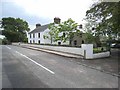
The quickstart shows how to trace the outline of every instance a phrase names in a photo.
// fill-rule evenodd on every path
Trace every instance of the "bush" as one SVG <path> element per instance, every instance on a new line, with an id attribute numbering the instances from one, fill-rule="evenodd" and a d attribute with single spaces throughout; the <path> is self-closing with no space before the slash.
<path id="1" fill-rule="evenodd" d="M 93 53 L 99 53 L 108 51 L 107 47 L 96 47 L 98 48 L 93 48 Z"/>
<path id="2" fill-rule="evenodd" d="M 3 40 L 2 38 L 2 45 L 4 45 L 11 44 L 10 40 L 9 42 L 5 37 Z"/>

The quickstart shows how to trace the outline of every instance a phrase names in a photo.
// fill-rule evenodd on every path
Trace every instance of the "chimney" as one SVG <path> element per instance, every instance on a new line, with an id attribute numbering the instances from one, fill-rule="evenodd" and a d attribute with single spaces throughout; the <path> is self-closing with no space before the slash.
<path id="1" fill-rule="evenodd" d="M 54 23 L 57 24 L 59 24 L 61 20 L 59 17 L 55 17 L 54 19 Z"/>
<path id="2" fill-rule="evenodd" d="M 36 24 L 36 28 L 40 27 L 42 25 L 40 24 Z"/>

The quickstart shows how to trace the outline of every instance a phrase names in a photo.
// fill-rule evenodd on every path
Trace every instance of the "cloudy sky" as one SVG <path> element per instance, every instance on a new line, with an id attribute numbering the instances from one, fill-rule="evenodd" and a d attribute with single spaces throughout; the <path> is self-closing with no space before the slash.
<path id="1" fill-rule="evenodd" d="M 2 6 L 2 11 L 1 9 L 2 15 L 1 14 L 0 18 L 5 17 L 9 17 L 22 18 L 22 19 L 27 21 L 31 29 L 33 29 L 35 28 L 35 24 L 38 23 L 43 24 L 41 25 L 47 24 L 53 22 L 54 17 L 59 17 L 63 21 L 67 20 L 68 18 L 72 18 L 74 20 L 78 23 L 83 23 L 82 19 L 86 16 L 85 15 L 86 10 L 88 10 L 95 0 L 1 0 L 0 2 L 2 2 L 0 6 L 0 9 Z"/>

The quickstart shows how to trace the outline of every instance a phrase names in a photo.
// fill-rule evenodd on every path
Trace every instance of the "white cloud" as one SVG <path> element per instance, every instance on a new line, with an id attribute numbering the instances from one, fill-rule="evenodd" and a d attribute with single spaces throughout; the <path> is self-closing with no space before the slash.
<path id="1" fill-rule="evenodd" d="M 90 5 L 94 2 L 91 0 L 9 0 L 15 2 L 15 4 L 16 4 L 21 7 L 25 9 L 23 10 L 25 10 L 27 14 L 36 16 L 41 17 L 48 17 L 50 18 L 59 17 L 63 20 L 68 20 L 66 19 L 71 18 L 77 22 L 80 23 L 83 18 L 84 18 L 86 10 L 89 9 Z"/>
<path id="2" fill-rule="evenodd" d="M 35 29 L 36 26 L 34 25 L 29 25 L 30 31 L 34 29 Z"/>

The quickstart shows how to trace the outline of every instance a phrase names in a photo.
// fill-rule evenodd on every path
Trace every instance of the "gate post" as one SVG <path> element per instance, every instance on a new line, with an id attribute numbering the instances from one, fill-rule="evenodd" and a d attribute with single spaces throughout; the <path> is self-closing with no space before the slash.
<path id="1" fill-rule="evenodd" d="M 93 59 L 93 44 L 83 44 L 81 45 L 83 50 L 84 50 L 84 55 L 85 59 Z"/>

